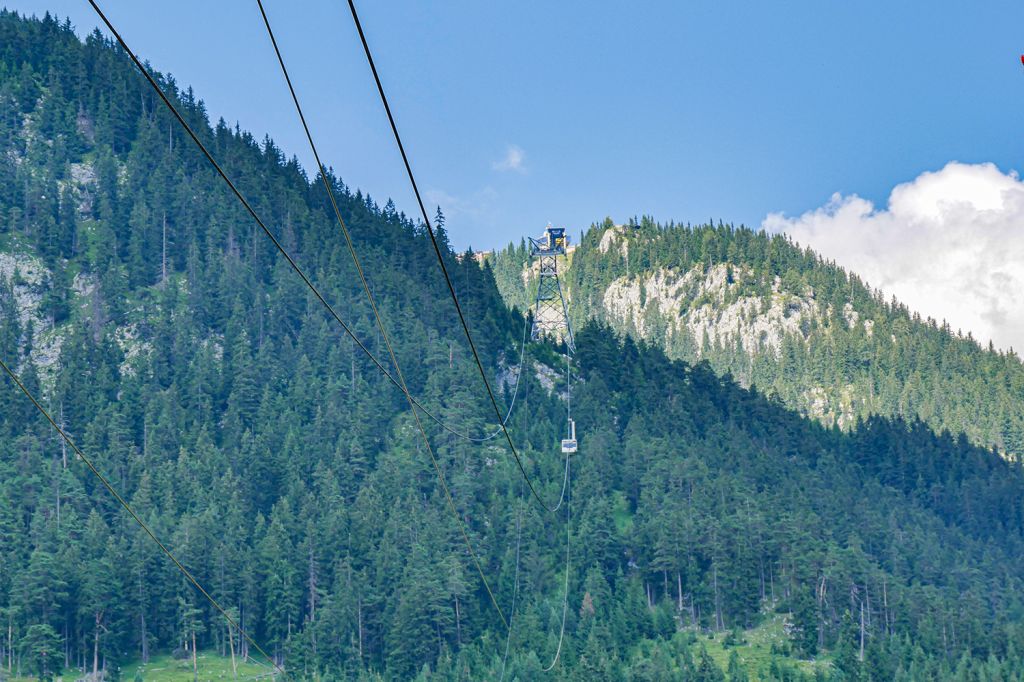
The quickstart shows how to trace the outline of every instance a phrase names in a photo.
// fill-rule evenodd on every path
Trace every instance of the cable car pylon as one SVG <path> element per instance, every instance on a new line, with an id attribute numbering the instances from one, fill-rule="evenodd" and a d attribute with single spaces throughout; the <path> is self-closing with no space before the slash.
<path id="1" fill-rule="evenodd" d="M 570 359 L 575 353 L 575 341 L 568 313 L 568 306 L 558 273 L 558 257 L 567 255 L 567 239 L 564 228 L 553 227 L 549 224 L 541 238 L 530 237 L 531 258 L 539 258 L 539 275 L 534 307 L 531 339 L 535 341 L 551 336 L 564 340 L 568 352 L 566 369 L 567 391 L 567 411 L 566 438 L 561 440 L 561 452 L 567 455 L 577 452 L 578 445 L 575 430 L 575 424 L 571 414 L 571 370 Z"/>
<path id="2" fill-rule="evenodd" d="M 549 224 L 543 236 L 537 239 L 530 237 L 531 258 L 539 258 L 539 277 L 535 301 L 531 340 L 538 340 L 548 335 L 552 335 L 563 338 L 571 355 L 575 353 L 575 343 L 568 315 L 568 308 L 558 275 L 557 265 L 558 257 L 566 255 L 567 239 L 564 228 L 553 227 Z"/>

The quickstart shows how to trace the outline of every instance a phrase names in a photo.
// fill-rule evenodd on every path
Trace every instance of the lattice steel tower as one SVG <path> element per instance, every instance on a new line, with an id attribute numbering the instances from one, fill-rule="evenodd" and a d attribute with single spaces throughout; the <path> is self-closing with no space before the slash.
<path id="1" fill-rule="evenodd" d="M 564 228 L 556 228 L 549 225 L 546 229 L 544 236 L 538 239 L 530 238 L 531 256 L 539 258 L 539 278 L 535 303 L 531 339 L 536 340 L 550 334 L 563 339 L 570 353 L 575 353 L 575 343 L 568 315 L 567 304 L 560 283 L 557 270 L 557 257 L 566 255 L 566 238 Z"/>

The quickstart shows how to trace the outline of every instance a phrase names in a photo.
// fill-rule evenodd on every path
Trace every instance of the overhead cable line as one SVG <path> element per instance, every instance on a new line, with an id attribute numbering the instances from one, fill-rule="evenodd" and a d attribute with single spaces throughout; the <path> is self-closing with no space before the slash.
<path id="1" fill-rule="evenodd" d="M 566 509 L 566 556 L 563 600 L 561 622 L 559 638 L 557 648 L 554 657 L 549 665 L 543 669 L 546 672 L 550 672 L 558 662 L 563 643 L 565 631 L 568 602 L 568 597 L 570 566 L 571 526 L 571 489 L 567 498 Z M 570 469 L 569 458 L 567 455 L 566 470 L 566 482 L 570 477 Z"/>
<path id="2" fill-rule="evenodd" d="M 425 411 L 425 413 L 446 431 L 466 440 L 474 442 L 485 442 L 493 439 L 502 433 L 502 427 L 506 425 L 511 417 L 516 401 L 525 368 L 525 358 L 528 332 L 530 325 L 529 318 L 524 316 L 524 330 L 520 348 L 520 358 L 516 380 L 507 413 L 500 423 L 499 427 L 486 436 L 476 437 L 456 430 L 440 420 L 430 413 Z"/>
<path id="3" fill-rule="evenodd" d="M 348 0 L 348 4 L 382 103 L 388 118 L 393 135 L 399 150 L 437 259 L 479 372 L 499 423 L 516 462 L 532 493 L 542 508 L 550 512 L 554 511 L 558 508 L 547 505 L 537 492 L 526 470 L 505 424 L 497 401 L 470 330 L 443 257 L 442 252 L 429 218 L 406 152 L 377 70 L 353 0 Z"/>
<path id="4" fill-rule="evenodd" d="M 0 366 L 9 377 L 49 423 L 52 427 L 85 464 L 91 472 L 129 515 L 167 557 L 181 573 L 209 602 L 223 617 L 230 627 L 237 631 L 244 639 L 269 661 L 282 675 L 286 674 L 284 669 L 254 640 L 198 581 L 190 571 L 186 568 L 117 491 L 107 479 L 42 405 L 5 361 L 0 358 Z"/>
<path id="5" fill-rule="evenodd" d="M 570 566 L 571 529 L 571 509 L 570 454 L 566 452 L 565 480 L 563 486 L 563 494 L 567 493 L 566 500 L 566 551 L 562 613 L 559 639 L 556 651 L 551 663 L 542 670 L 550 672 L 558 662 L 564 638 L 568 603 L 568 597 Z M 569 356 L 567 356 L 566 372 L 567 390 L 567 400 L 571 401 L 571 377 Z M 571 410 L 569 420 L 571 425 Z"/>
<path id="6" fill-rule="evenodd" d="M 499 682 L 503 682 L 506 672 L 512 634 L 512 626 L 515 621 L 515 610 L 519 588 L 521 530 L 522 502 L 520 498 L 517 503 L 516 538 L 514 585 L 511 610 L 509 616 L 509 626 L 506 636 L 506 641 L 503 655 Z M 562 614 L 558 646 L 554 657 L 550 665 L 543 670 L 549 673 L 558 661 L 564 638 L 568 600 L 568 583 L 570 568 L 571 516 L 567 501 L 565 575 Z M 557 507 L 561 506 L 569 486 L 570 470 L 569 453 L 566 457 L 562 491 Z M 529 398 L 527 393 L 524 399 Z"/>
<path id="7" fill-rule="evenodd" d="M 524 494 L 522 481 L 520 481 L 520 493 L 517 499 L 516 537 L 514 584 L 509 620 L 509 627 L 507 632 L 499 682 L 504 682 L 515 620 L 515 608 L 519 592 L 520 556 L 522 533 L 523 498 Z M 525 447 L 529 445 L 528 417 L 529 412 L 529 384 L 524 389 L 524 405 L 522 425 L 523 441 Z"/>
<path id="8" fill-rule="evenodd" d="M 270 40 L 308 143 L 317 165 L 321 181 L 328 196 L 337 222 L 341 229 L 365 294 L 381 334 L 402 388 L 408 399 L 427 416 L 445 430 L 466 440 L 477 442 L 484 442 L 492 439 L 501 433 L 501 427 L 484 437 L 475 437 L 457 430 L 450 426 L 424 407 L 409 391 L 396 357 L 390 337 L 385 328 L 372 291 L 367 282 L 365 274 L 346 223 L 342 215 L 332 186 L 328 178 L 327 170 L 321 158 L 299 99 L 271 25 L 262 0 L 257 0 L 262 19 Z M 507 413 L 501 421 L 502 427 L 507 422 L 513 410 L 522 374 L 529 324 L 528 318 L 524 318 L 524 331 L 520 351 L 520 363 L 516 383 Z"/>
<path id="9" fill-rule="evenodd" d="M 170 101 L 154 78 L 144 66 L 139 58 L 129 47 L 94 0 L 88 0 L 95 11 L 176 119 L 262 230 L 314 295 L 359 347 L 374 363 L 403 393 L 415 405 L 404 384 L 400 382 L 377 360 L 336 312 L 302 270 L 218 163 L 177 109 Z M 507 627 L 507 621 L 484 575 L 482 567 L 469 540 L 468 534 L 455 506 L 438 463 L 428 443 L 428 449 L 451 511 L 455 517 L 465 543 L 493 605 L 503 624 Z M 413 408 L 413 413 L 421 432 L 425 435 L 417 410 Z"/>
<path id="10" fill-rule="evenodd" d="M 550 672 L 558 662 L 564 638 L 568 600 L 568 588 L 570 568 L 571 528 L 571 504 L 567 498 L 572 496 L 569 489 L 570 469 L 570 455 L 566 453 L 566 464 L 562 495 L 554 507 L 547 506 L 536 492 L 524 467 L 506 426 L 481 360 L 446 266 L 406 152 L 377 70 L 353 0 L 347 1 L 382 103 L 386 112 L 393 135 L 399 150 L 440 267 L 483 382 L 510 449 L 533 495 L 547 511 L 556 511 L 561 505 L 564 498 L 567 502 L 566 521 L 566 560 L 562 616 L 558 645 L 553 660 L 544 670 Z M 571 384 L 570 367 L 571 359 L 567 354 L 567 382 L 568 400 L 571 400 Z M 571 426 L 571 411 L 567 420 Z"/>
<path id="11" fill-rule="evenodd" d="M 450 426 L 424 407 L 409 391 L 393 349 L 390 337 L 385 328 L 372 291 L 367 282 L 363 268 L 359 259 L 349 230 L 340 210 L 334 191 L 328 178 L 327 170 L 321 158 L 299 99 L 271 25 L 262 0 L 257 0 L 262 19 L 270 40 L 308 143 L 317 165 L 321 181 L 329 197 L 335 218 L 341 229 L 364 291 L 400 382 L 404 385 L 403 390 L 409 400 L 427 416 L 445 430 L 463 439 L 475 442 L 484 442 L 492 439 L 501 433 L 501 428 L 511 416 L 523 371 L 529 320 L 524 318 L 524 331 L 520 351 L 520 364 L 515 386 L 508 410 L 498 429 L 483 437 L 475 437 L 457 430 Z"/>
<path id="12" fill-rule="evenodd" d="M 304 114 L 264 7 L 262 0 L 257 0 L 262 18 L 311 149 L 318 166 L 320 177 L 330 199 L 334 214 L 344 236 L 348 249 L 394 368 L 402 391 L 406 399 L 444 492 L 448 504 L 459 525 L 460 530 L 485 587 L 504 622 L 505 618 L 495 599 L 484 573 L 482 566 L 472 547 L 467 533 L 456 508 L 444 476 L 419 415 L 416 404 L 410 392 L 392 343 L 378 309 L 347 226 L 341 214 L 340 209 Z"/>
<path id="13" fill-rule="evenodd" d="M 501 674 L 499 682 L 504 682 L 507 661 L 510 650 L 511 639 L 515 620 L 515 611 L 519 588 L 520 558 L 523 504 L 522 503 L 523 491 L 521 490 L 517 499 L 516 510 L 516 540 L 515 557 L 514 586 L 509 614 L 509 627 L 506 633 L 506 641 L 502 661 Z M 519 487 L 522 488 L 522 482 Z"/>
<path id="14" fill-rule="evenodd" d="M 515 561 L 514 586 L 509 617 L 509 626 L 506 636 L 506 640 L 502 662 L 500 682 L 504 680 L 508 655 L 509 655 L 512 632 L 512 626 L 514 621 L 516 602 L 518 594 L 519 586 L 520 550 L 521 542 L 522 500 L 517 500 L 516 523 L 516 540 Z"/>
<path id="15" fill-rule="evenodd" d="M 553 669 L 558 660 L 564 637 L 568 599 L 568 583 L 570 568 L 571 518 L 567 493 L 570 493 L 570 454 L 566 452 L 562 490 L 554 511 L 558 510 L 565 501 L 567 506 L 566 533 L 565 580 L 562 616 L 558 647 L 554 658 L 551 663 L 544 671 L 548 672 Z M 519 565 L 520 543 L 521 539 L 519 523 L 517 518 L 516 560 L 515 579 L 512 606 L 509 617 L 510 623 L 506 638 L 506 643 L 502 663 L 501 681 L 504 679 L 512 632 L 512 624 L 515 614 L 516 595 L 518 591 L 519 581 Z M 567 393 L 571 393 L 571 376 L 569 372 L 569 366 L 567 361 Z M 517 506 L 517 510 L 521 515 L 521 508 Z"/>

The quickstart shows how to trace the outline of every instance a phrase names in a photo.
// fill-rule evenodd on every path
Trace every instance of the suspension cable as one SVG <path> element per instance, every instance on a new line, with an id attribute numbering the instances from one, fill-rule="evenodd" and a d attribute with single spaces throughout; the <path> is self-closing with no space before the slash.
<path id="1" fill-rule="evenodd" d="M 550 672 L 558 662 L 564 638 L 568 601 L 570 562 L 571 532 L 571 490 L 567 496 L 566 511 L 566 555 L 563 600 L 561 622 L 559 638 L 557 648 L 554 657 L 549 665 L 543 669 L 546 672 Z M 566 460 L 566 481 L 568 482 L 570 478 L 570 457 L 567 453 Z"/>
<path id="2" fill-rule="evenodd" d="M 374 61 L 353 0 L 348 0 L 350 11 L 364 50 L 365 55 L 398 148 L 403 160 L 404 166 L 433 246 L 434 251 L 483 382 L 510 449 L 534 495 L 542 507 L 549 511 L 556 511 L 561 504 L 562 498 L 555 507 L 550 507 L 543 502 L 535 491 L 504 422 L 493 391 L 487 376 L 447 269 L 406 152 Z M 571 523 L 571 503 L 567 503 L 566 536 L 566 565 L 562 620 L 558 646 L 554 658 L 549 666 L 545 668 L 545 672 L 552 670 L 558 661 L 564 637 L 568 598 L 568 583 L 570 567 Z M 570 465 L 569 456 L 567 452 L 565 482 L 562 494 L 569 493 Z M 567 400 L 571 400 L 571 387 L 567 387 Z M 571 420 L 571 402 L 568 408 Z M 567 355 L 567 380 L 569 372 Z"/>
<path id="3" fill-rule="evenodd" d="M 572 411 L 571 392 L 572 388 L 571 371 L 571 357 L 567 352 L 566 357 L 566 383 L 567 387 L 566 394 L 567 422 L 567 436 L 573 436 L 575 435 L 569 431 L 572 429 Z"/>
<path id="4" fill-rule="evenodd" d="M 517 500 L 516 523 L 516 541 L 515 560 L 514 587 L 509 615 L 509 627 L 506 634 L 506 639 L 504 652 L 502 660 L 501 674 L 499 682 L 503 682 L 505 677 L 507 660 L 509 653 L 515 615 L 515 610 L 519 587 L 520 554 L 521 542 L 522 500 L 522 492 Z"/>
<path id="5" fill-rule="evenodd" d="M 130 504 L 117 491 L 107 479 L 42 405 L 11 368 L 0 358 L 0 367 L 49 423 L 85 464 L 91 472 L 129 515 L 167 557 L 181 573 L 209 602 L 223 617 L 230 627 L 236 630 L 240 635 L 272 664 L 282 675 L 286 674 L 284 669 L 259 645 L 200 583 L 134 510 Z"/>
<path id="6" fill-rule="evenodd" d="M 553 659 L 550 665 L 544 668 L 545 672 L 551 671 L 558 662 L 564 638 L 568 601 L 568 594 L 570 567 L 571 521 L 571 500 L 567 499 L 566 526 L 566 550 L 565 573 L 563 601 L 562 615 L 558 645 Z M 568 354 L 566 364 L 568 417 L 568 428 L 572 429 L 571 422 L 571 362 Z M 566 457 L 565 486 L 564 490 L 570 486 L 570 459 L 571 455 L 567 452 Z M 568 435 L 575 436 L 574 432 Z M 571 490 L 568 496 L 571 497 Z"/>
<path id="7" fill-rule="evenodd" d="M 509 619 L 509 628 L 506 634 L 505 648 L 502 660 L 502 670 L 499 682 L 503 682 L 506 671 L 506 666 L 509 653 L 515 614 L 515 609 L 519 588 L 521 533 L 521 524 L 523 507 L 522 500 L 524 496 L 523 483 L 520 480 L 520 493 L 517 499 L 517 525 L 516 548 L 516 561 L 514 577 L 514 587 L 512 603 Z M 522 424 L 523 444 L 525 448 L 529 447 L 528 417 L 529 413 L 529 385 L 527 381 L 523 397 L 524 404 Z"/>
<path id="8" fill-rule="evenodd" d="M 257 0 L 263 21 L 265 25 L 306 137 L 319 170 L 322 183 L 329 196 L 336 219 L 341 227 L 361 280 L 365 293 L 390 353 L 391 346 L 377 310 L 375 298 L 366 283 L 362 267 L 357 256 L 345 222 L 341 215 L 333 189 L 327 179 L 327 174 L 295 90 L 274 33 L 261 0 Z M 466 440 L 476 442 L 487 442 L 501 433 L 501 426 L 487 436 L 475 437 L 457 430 L 447 424 L 428 410 L 418 400 L 414 403 L 426 416 L 450 433 Z M 509 408 L 505 416 L 500 422 L 502 427 L 506 424 L 512 412 L 518 390 L 520 373 L 517 378 Z M 522 356 L 524 355 L 529 322 L 528 318 L 524 317 L 524 332 L 520 350 L 520 368 L 522 368 Z"/>
<path id="9" fill-rule="evenodd" d="M 483 582 L 500 616 L 505 619 L 496 601 L 483 571 L 482 566 L 471 545 L 469 538 L 453 501 L 442 471 L 424 428 L 389 335 L 384 324 L 367 280 L 348 227 L 341 214 L 340 209 L 306 119 L 264 7 L 262 0 L 257 0 L 258 7 L 286 83 L 317 165 L 322 183 L 330 199 L 334 214 L 343 234 L 349 252 L 395 371 L 403 393 L 406 399 L 442 487 L 449 506 L 459 525 L 466 544 Z"/>
<path id="10" fill-rule="evenodd" d="M 492 603 L 503 624 L 507 627 L 507 621 L 484 574 L 481 564 L 472 546 L 464 524 L 455 506 L 439 464 L 431 448 L 414 403 L 403 381 L 396 380 L 360 341 L 313 284 L 259 216 L 249 202 L 226 174 L 203 143 L 163 92 L 153 77 L 126 43 L 94 0 L 88 0 L 95 11 L 186 132 L 268 237 L 281 254 L 333 317 L 385 375 L 400 389 L 409 401 L 419 430 L 427 444 L 427 448 L 449 507 L 458 524 L 462 536 Z"/>
<path id="11" fill-rule="evenodd" d="M 507 412 L 499 427 L 486 436 L 482 437 L 474 437 L 462 432 L 453 429 L 429 412 L 424 412 L 445 430 L 463 439 L 474 442 L 486 442 L 501 434 L 501 427 L 506 425 L 511 417 L 515 404 L 522 378 L 526 368 L 525 363 L 526 345 L 529 326 L 529 318 L 524 316 L 524 329 L 521 344 L 520 357 L 516 379 L 512 395 Z"/>
<path id="12" fill-rule="evenodd" d="M 399 150 L 437 259 L 479 372 L 502 431 L 519 468 L 538 504 L 548 512 L 553 512 L 556 508 L 546 504 L 537 492 L 526 470 L 521 458 L 503 421 L 501 411 L 474 341 L 443 257 L 441 249 L 428 215 L 393 115 L 385 93 L 353 0 L 347 1 L 381 100 L 388 118 L 393 135 Z"/>
<path id="13" fill-rule="evenodd" d="M 551 664 L 543 670 L 548 673 L 558 661 L 563 640 L 566 620 L 568 597 L 568 579 L 570 571 L 570 511 L 567 502 L 567 519 L 565 581 L 563 600 L 563 609 L 558 648 Z M 516 560 L 515 580 L 509 629 L 506 635 L 506 643 L 502 663 L 500 682 L 504 680 L 512 632 L 512 624 L 514 620 L 516 599 L 519 583 L 519 561 L 521 537 L 518 518 L 517 521 Z M 566 496 L 570 483 L 570 454 L 566 452 L 562 492 L 556 509 L 561 506 L 563 500 L 567 500 Z M 517 506 L 517 510 L 521 515 L 521 506 Z M 566 389 L 571 392 L 571 384 Z M 528 392 L 523 398 L 528 398 Z"/>

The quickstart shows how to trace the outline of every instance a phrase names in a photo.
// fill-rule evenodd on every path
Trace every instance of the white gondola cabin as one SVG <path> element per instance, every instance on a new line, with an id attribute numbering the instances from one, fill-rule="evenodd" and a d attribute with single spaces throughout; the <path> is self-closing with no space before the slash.
<path id="1" fill-rule="evenodd" d="M 568 435 L 569 437 L 561 441 L 561 451 L 565 454 L 573 454 L 577 452 L 577 447 L 578 447 L 575 430 L 575 421 L 570 418 L 568 426 Z"/>

